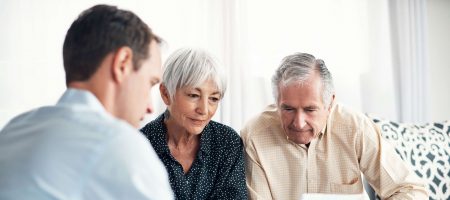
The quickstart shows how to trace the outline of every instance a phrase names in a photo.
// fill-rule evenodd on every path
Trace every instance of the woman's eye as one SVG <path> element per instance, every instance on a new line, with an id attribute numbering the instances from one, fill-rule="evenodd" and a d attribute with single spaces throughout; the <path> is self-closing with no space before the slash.
<path id="1" fill-rule="evenodd" d="M 196 98 L 200 96 L 197 94 L 188 94 L 188 96 L 192 98 Z"/>
<path id="2" fill-rule="evenodd" d="M 213 102 L 218 102 L 220 99 L 216 97 L 212 97 L 209 99 Z"/>

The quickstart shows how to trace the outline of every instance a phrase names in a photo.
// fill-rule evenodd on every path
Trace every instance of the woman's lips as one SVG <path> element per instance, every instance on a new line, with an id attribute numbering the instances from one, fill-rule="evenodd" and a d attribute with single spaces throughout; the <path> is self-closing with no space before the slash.
<path id="1" fill-rule="evenodd" d="M 199 119 L 195 119 L 191 118 L 189 119 L 196 125 L 203 125 L 204 124 L 206 120 Z"/>

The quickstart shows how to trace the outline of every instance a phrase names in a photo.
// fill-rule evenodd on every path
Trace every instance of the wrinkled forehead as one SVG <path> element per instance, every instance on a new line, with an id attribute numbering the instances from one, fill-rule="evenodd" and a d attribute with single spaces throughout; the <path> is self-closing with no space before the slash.
<path id="1" fill-rule="evenodd" d="M 307 79 L 295 80 L 295 79 L 288 81 L 284 82 L 280 82 L 278 86 L 278 94 L 277 103 L 284 101 L 288 101 L 298 99 L 303 99 L 307 98 L 313 100 L 318 100 L 322 101 L 322 82 L 316 78 L 311 77 Z"/>

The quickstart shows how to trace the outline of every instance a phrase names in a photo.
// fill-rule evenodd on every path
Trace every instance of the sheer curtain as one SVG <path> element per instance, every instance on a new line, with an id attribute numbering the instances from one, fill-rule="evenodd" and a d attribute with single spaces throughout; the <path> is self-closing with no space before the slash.
<path id="1" fill-rule="evenodd" d="M 392 86 L 394 81 L 388 8 L 387 0 L 349 0 L 345 1 L 323 0 L 311 1 L 299 0 L 266 1 L 250 0 L 226 1 L 224 8 L 225 14 L 224 26 L 228 36 L 224 38 L 225 43 L 225 61 L 230 73 L 230 88 L 222 104 L 221 113 L 221 121 L 239 130 L 244 123 L 263 110 L 266 105 L 274 102 L 271 89 L 271 77 L 283 57 L 296 52 L 303 52 L 310 53 L 324 60 L 334 76 L 338 102 L 350 106 L 354 109 L 375 114 L 386 118 L 397 119 L 395 88 Z"/>
<path id="2" fill-rule="evenodd" d="M 164 38 L 168 45 L 163 48 L 163 60 L 177 48 L 188 46 L 204 48 L 213 53 L 222 62 L 228 73 L 228 89 L 214 119 L 240 130 L 244 123 L 263 110 L 266 105 L 274 102 L 270 82 L 271 77 L 283 57 L 296 52 L 310 53 L 325 60 L 334 77 L 338 101 L 360 111 L 374 113 L 385 118 L 396 119 L 398 114 L 413 109 L 416 104 L 397 110 L 403 103 L 396 104 L 398 98 L 402 97 L 402 101 L 417 98 L 403 93 L 396 95 L 397 90 L 394 83 L 398 75 L 393 72 L 394 66 L 401 66 L 391 60 L 398 56 L 393 54 L 406 48 L 393 49 L 391 45 L 396 43 L 400 39 L 392 39 L 389 15 L 393 3 L 387 0 L 348 0 L 344 1 L 328 0 L 271 0 L 267 1 L 251 0 L 164 0 L 111 0 L 107 1 L 93 0 L 65 1 L 49 0 L 32 3 L 26 0 L 6 0 L 1 2 L 0 11 L 0 22 L 3 26 L 0 36 L 0 41 L 3 45 L 0 52 L 0 127 L 15 115 L 38 106 L 54 104 L 65 89 L 62 62 L 62 45 L 66 30 L 81 11 L 97 3 L 111 4 L 133 11 L 149 24 L 155 32 Z M 152 92 L 157 111 L 145 119 L 144 124 L 165 110 L 165 106 L 160 99 L 158 88 Z M 421 64 L 423 58 L 409 53 L 407 59 L 416 59 Z M 415 32 L 416 28 L 404 31 Z M 413 82 L 419 79 L 410 77 Z M 402 69 L 402 73 L 408 70 Z"/>
<path id="3" fill-rule="evenodd" d="M 398 98 L 398 107 L 401 121 L 415 123 L 428 121 L 428 95 L 427 90 L 429 82 L 428 77 L 428 68 L 426 58 L 426 0 L 399 0 L 397 1 L 389 1 L 392 24 L 393 50 L 397 92 Z"/>
<path id="4" fill-rule="evenodd" d="M 356 0 L 338 1 L 328 0 L 306 1 L 293 0 L 271 1 L 242 0 L 240 1 L 225 1 L 224 12 L 225 42 L 225 61 L 230 73 L 230 90 L 222 105 L 221 121 L 239 130 L 245 122 L 260 112 L 268 104 L 273 102 L 270 79 L 274 71 L 283 57 L 294 52 L 307 52 L 325 60 L 334 77 L 338 101 L 362 112 L 393 120 L 419 122 L 427 120 L 427 78 L 425 28 L 425 0 L 390 1 L 386 0 Z"/>

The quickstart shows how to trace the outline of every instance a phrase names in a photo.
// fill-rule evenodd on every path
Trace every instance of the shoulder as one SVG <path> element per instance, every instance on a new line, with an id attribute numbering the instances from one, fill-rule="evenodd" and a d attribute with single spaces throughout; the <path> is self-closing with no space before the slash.
<path id="1" fill-rule="evenodd" d="M 109 138 L 105 138 L 102 144 L 98 146 L 98 163 L 102 163 L 101 166 L 108 166 L 108 165 L 117 167 L 120 166 L 124 169 L 127 169 L 139 167 L 148 167 L 148 171 L 156 166 L 159 171 L 162 168 L 159 165 L 161 164 L 157 155 L 155 151 L 150 144 L 146 137 L 137 130 L 132 127 L 120 127 L 122 128 L 117 127 L 114 131 Z"/>
<path id="2" fill-rule="evenodd" d="M 251 139 L 249 138 L 259 137 L 263 137 L 267 136 L 267 132 L 272 132 L 272 129 L 277 129 L 277 130 L 281 127 L 281 123 L 279 117 L 277 108 L 275 104 L 270 104 L 272 105 L 267 106 L 265 110 L 259 114 L 248 121 L 244 126 L 241 131 L 241 136 L 244 141 Z"/>
<path id="3" fill-rule="evenodd" d="M 164 119 L 163 113 L 155 119 L 148 123 L 143 127 L 139 130 L 147 137 L 154 136 L 158 133 L 165 132 Z"/>
<path id="4" fill-rule="evenodd" d="M 34 121 L 33 122 L 40 119 L 45 116 L 42 115 L 42 110 L 44 110 L 44 111 L 52 107 L 38 107 L 40 108 L 35 108 L 26 112 L 20 114 L 14 117 L 6 124 L 5 125 L 3 129 L 0 129 L 2 132 L 6 132 L 10 130 L 14 130 L 16 127 L 21 126 L 30 122 L 30 121 Z"/>
<path id="5" fill-rule="evenodd" d="M 165 116 L 161 115 L 152 121 L 147 124 L 142 128 L 140 130 L 143 136 L 147 137 L 146 138 L 151 144 L 157 153 L 161 156 L 161 152 L 164 152 L 166 148 L 166 143 L 167 145 L 165 134 L 166 136 L 167 130 L 164 123 L 164 117 Z"/>
<path id="6" fill-rule="evenodd" d="M 166 169 L 154 150 L 143 135 L 136 131 L 136 133 L 128 134 L 120 134 L 110 140 L 104 145 L 96 159 L 93 163 L 90 179 L 95 186 L 103 187 L 104 181 L 108 182 L 107 186 L 117 186 L 120 190 L 111 191 L 112 193 L 130 190 L 137 191 L 136 195 L 143 194 L 150 195 L 170 195 L 171 192 Z M 135 195 L 135 193 L 130 193 L 129 195 Z"/>
<path id="7" fill-rule="evenodd" d="M 364 130 L 367 130 L 368 127 L 373 127 L 374 124 L 364 113 L 356 111 L 345 106 L 338 104 L 336 104 L 333 108 L 330 114 L 330 116 L 327 123 L 333 128 L 336 129 L 344 129 L 348 131 L 359 133 L 360 133 Z"/>
<path id="8" fill-rule="evenodd" d="M 62 106 L 56 105 L 58 106 L 49 106 L 41 107 L 17 116 L 14 118 L 7 124 L 2 132 L 15 132 L 17 131 L 32 134 L 32 132 L 38 132 L 47 136 L 62 137 L 80 138 L 89 137 L 90 142 L 96 140 L 101 143 L 105 140 L 118 134 L 124 134 L 135 133 L 138 131 L 125 121 L 116 118 L 105 112 L 100 112 L 93 110 L 88 107 Z"/>
<path id="9" fill-rule="evenodd" d="M 85 138 L 88 134 L 93 135 L 89 137 L 96 141 L 97 145 L 97 151 L 100 154 L 105 151 L 105 152 L 109 151 L 119 158 L 123 155 L 124 159 L 131 158 L 136 155 L 137 156 L 139 155 L 138 151 L 149 151 L 147 149 L 150 145 L 145 136 L 140 133 L 139 130 L 132 126 L 127 122 L 123 120 L 116 118 L 112 116 L 106 116 L 101 118 L 95 118 L 88 122 L 78 123 L 83 125 L 82 129 L 79 130 L 85 133 L 82 134 Z M 75 126 L 78 124 L 72 124 Z"/>
<path id="10" fill-rule="evenodd" d="M 139 158 L 141 159 L 148 156 L 156 158 L 156 154 L 147 140 L 142 134 L 135 130 L 135 131 L 128 133 L 122 134 L 124 133 L 119 133 L 114 137 L 106 141 L 105 140 L 104 149 L 110 153 L 114 154 L 120 159 L 126 159 L 126 160 Z"/>
<path id="11" fill-rule="evenodd" d="M 212 140 L 220 143 L 224 143 L 230 145 L 240 145 L 241 143 L 241 139 L 237 132 L 234 129 L 227 125 L 214 121 L 211 120 L 207 126 L 208 127 L 205 127 L 206 134 L 210 134 Z"/>

